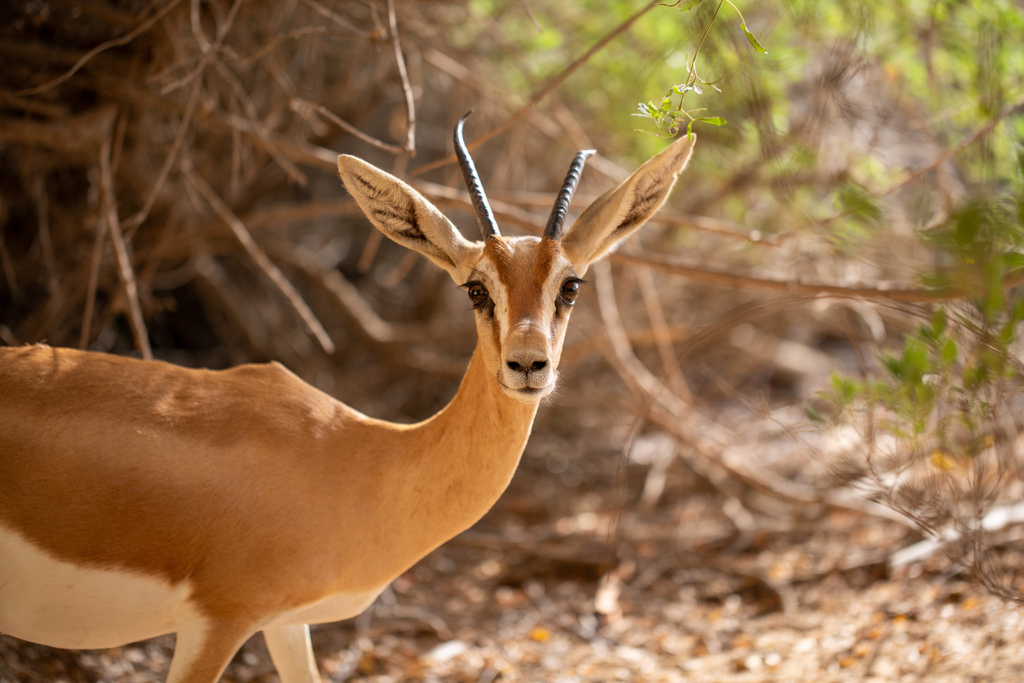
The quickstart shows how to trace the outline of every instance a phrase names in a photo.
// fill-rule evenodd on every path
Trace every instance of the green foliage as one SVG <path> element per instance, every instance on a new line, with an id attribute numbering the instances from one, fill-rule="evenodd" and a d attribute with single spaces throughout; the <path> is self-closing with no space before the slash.
<path id="1" fill-rule="evenodd" d="M 951 461 L 968 460 L 978 454 L 979 446 L 1001 429 L 996 413 L 1009 396 L 1023 390 L 1020 364 L 1014 352 L 1024 315 L 1024 295 L 1007 287 L 1024 273 L 1024 234 L 1018 208 L 1024 200 L 1024 188 L 1018 187 L 1014 192 L 985 200 L 977 198 L 955 213 L 947 223 L 928 234 L 928 242 L 934 246 L 943 266 L 929 276 L 928 282 L 942 291 L 965 293 L 966 299 L 935 308 L 929 318 L 904 338 L 900 348 L 879 354 L 880 376 L 864 379 L 833 376 L 830 390 L 824 394 L 833 422 L 871 413 L 876 428 L 915 445 L 926 440 L 939 444 L 943 457 L 932 464 L 944 470 Z"/>
<path id="2" fill-rule="evenodd" d="M 1024 241 L 1024 224 L 1020 219 L 1024 193 L 1018 193 L 1017 197 L 1005 197 L 989 200 L 982 197 L 974 198 L 958 211 L 949 225 L 940 230 L 924 234 L 925 241 L 935 249 L 941 261 L 953 264 L 926 278 L 929 283 L 939 286 L 949 284 L 959 287 L 970 293 L 985 322 L 994 326 L 1008 304 L 1002 283 L 1008 272 L 1024 268 L 1024 256 L 1020 251 Z"/>
<path id="3" fill-rule="evenodd" d="M 1024 324 L 1024 293 L 1012 288 L 1024 276 L 1024 223 L 1020 206 L 1024 205 L 1024 174 L 1018 174 L 999 194 L 973 196 L 942 225 L 928 232 L 925 240 L 935 250 L 937 266 L 926 280 L 938 290 L 957 296 L 945 305 L 937 306 L 896 348 L 879 354 L 879 373 L 857 379 L 834 374 L 823 404 L 806 413 L 818 425 L 862 423 L 870 454 L 882 434 L 897 445 L 883 475 L 868 458 L 864 464 L 869 481 L 875 482 L 878 498 L 915 522 L 924 533 L 946 539 L 950 532 L 972 538 L 970 543 L 957 547 L 953 554 L 984 587 L 1003 598 L 1024 601 L 1019 584 L 1009 585 L 992 569 L 993 553 L 984 538 L 983 516 L 1009 489 L 1005 482 L 1018 476 L 1019 456 L 1011 442 L 1016 438 L 1014 407 L 1024 388 L 1018 336 Z M 901 473 L 915 471 L 919 479 L 900 480 Z"/>
<path id="4" fill-rule="evenodd" d="M 687 93 L 703 94 L 703 85 L 709 85 L 717 91 L 718 88 L 701 78 L 696 70 L 696 62 L 705 39 L 710 31 L 724 4 L 728 3 L 741 19 L 740 27 L 751 46 L 760 53 L 767 54 L 765 50 L 750 31 L 738 8 L 729 0 L 720 0 L 701 37 L 688 68 L 686 83 L 674 85 L 658 106 L 652 101 L 638 103 L 639 113 L 633 115 L 652 120 L 660 135 L 674 137 L 679 134 L 681 127 L 685 124 L 687 138 L 691 135 L 694 124 L 700 122 L 716 126 L 726 125 L 726 120 L 720 116 L 704 116 L 705 108 L 687 110 L 683 106 Z M 687 12 L 699 6 L 702 0 L 678 0 L 673 6 L 680 8 L 683 12 Z M 674 96 L 678 96 L 678 102 L 674 101 Z"/>
<path id="5" fill-rule="evenodd" d="M 652 119 L 660 133 L 672 137 L 678 135 L 681 126 L 685 123 L 687 138 L 691 134 L 693 125 L 698 122 L 702 122 L 717 126 L 726 125 L 726 120 L 719 116 L 701 116 L 704 108 L 689 110 L 682 109 L 683 98 L 688 90 L 700 95 L 703 91 L 698 84 L 683 84 L 673 86 L 668 95 L 657 106 L 652 102 L 638 104 L 639 113 L 635 116 Z M 677 105 L 673 99 L 676 94 L 680 97 Z"/>
<path id="6" fill-rule="evenodd" d="M 1024 78 L 1024 8 L 1015 0 L 765 0 L 677 0 L 653 9 L 599 53 L 557 92 L 569 110 L 618 135 L 602 143 L 602 153 L 639 162 L 665 146 L 658 136 L 688 134 L 701 123 L 701 148 L 686 179 L 688 197 L 699 197 L 698 210 L 783 242 L 805 261 L 849 259 L 869 266 L 861 271 L 930 287 L 944 306 L 919 306 L 920 324 L 902 339 L 893 340 L 862 377 L 833 376 L 825 400 L 805 407 L 808 418 L 821 424 L 864 420 L 866 434 L 884 435 L 932 465 L 936 475 L 961 478 L 1004 429 L 1011 399 L 1024 390 L 1021 356 L 1024 297 L 1012 286 L 1024 280 Z M 476 43 L 499 25 L 503 34 L 493 57 L 494 81 L 508 92 L 528 94 L 644 5 L 625 0 L 531 4 L 542 32 L 526 21 L 520 0 L 470 0 L 485 20 L 467 25 L 465 43 Z M 747 251 L 754 263 L 770 262 L 772 255 L 752 244 Z M 636 120 L 639 116 L 652 135 L 630 135 Z"/>
<path id="7" fill-rule="evenodd" d="M 741 22 L 741 28 L 750 44 L 759 52 L 763 54 L 767 54 L 767 50 L 761 46 L 755 37 L 747 27 L 745 22 Z"/>

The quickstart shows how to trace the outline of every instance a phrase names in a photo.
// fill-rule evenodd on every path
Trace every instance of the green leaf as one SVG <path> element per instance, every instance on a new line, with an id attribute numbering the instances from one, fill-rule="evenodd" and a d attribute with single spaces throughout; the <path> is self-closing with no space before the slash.
<path id="1" fill-rule="evenodd" d="M 889 353 L 882 354 L 880 361 L 889 373 L 892 378 L 901 381 L 905 373 L 904 362 L 899 358 Z"/>
<path id="2" fill-rule="evenodd" d="M 836 199 L 843 211 L 866 223 L 875 224 L 881 217 L 881 212 L 874 199 L 863 187 L 851 182 L 840 185 L 837 191 Z"/>
<path id="3" fill-rule="evenodd" d="M 845 377 L 837 372 L 833 372 L 830 379 L 834 398 L 838 406 L 844 407 L 850 404 L 861 390 L 860 383 L 856 380 Z"/>
<path id="4" fill-rule="evenodd" d="M 926 415 L 931 405 L 934 401 L 936 396 L 936 390 L 933 386 L 923 383 L 916 387 L 914 397 L 917 409 L 921 412 L 922 416 Z"/>
<path id="5" fill-rule="evenodd" d="M 684 12 L 688 11 L 698 6 L 703 0 L 688 0 L 684 5 L 680 7 L 680 10 Z"/>
<path id="6" fill-rule="evenodd" d="M 965 388 L 970 392 L 978 391 L 984 385 L 988 383 L 988 372 L 986 366 L 982 363 L 978 363 L 971 366 L 965 367 L 963 380 Z"/>
<path id="7" fill-rule="evenodd" d="M 716 116 L 717 117 L 701 117 L 696 120 L 704 122 L 716 126 L 721 126 L 726 124 L 727 122 L 724 118 Z"/>
<path id="8" fill-rule="evenodd" d="M 1014 299 L 1011 309 L 1011 321 L 1017 323 L 1024 321 L 1024 297 Z"/>
<path id="9" fill-rule="evenodd" d="M 917 385 L 921 383 L 923 376 L 928 372 L 928 357 L 926 347 L 919 341 L 913 338 L 910 338 L 905 341 L 903 356 L 903 364 L 904 372 L 902 378 L 904 382 L 911 384 Z"/>
<path id="10" fill-rule="evenodd" d="M 945 307 L 939 305 L 932 317 L 932 330 L 934 338 L 938 339 L 942 335 L 946 328 L 947 322 L 947 315 Z"/>
<path id="11" fill-rule="evenodd" d="M 762 47 L 751 32 L 746 28 L 745 22 L 741 23 L 741 27 L 751 45 L 759 52 L 763 54 L 767 54 L 766 49 Z"/>
<path id="12" fill-rule="evenodd" d="M 1005 302 L 1004 294 L 999 282 L 994 278 L 990 278 L 990 280 L 996 280 L 995 282 L 989 282 L 986 293 L 982 300 L 982 310 L 988 320 L 994 320 L 1003 307 Z"/>
<path id="13" fill-rule="evenodd" d="M 1008 322 L 999 329 L 996 338 L 1000 346 L 1004 347 L 1004 349 L 1012 344 L 1015 338 L 1016 325 L 1010 322 Z"/>
<path id="14" fill-rule="evenodd" d="M 952 365 L 956 360 L 958 353 L 958 348 L 954 339 L 950 338 L 949 337 L 941 347 L 941 355 L 944 362 L 948 365 Z"/>
<path id="15" fill-rule="evenodd" d="M 648 101 L 647 103 L 638 103 L 638 109 L 642 116 L 643 115 L 652 118 L 656 117 L 659 111 L 657 107 L 652 102 Z"/>
<path id="16" fill-rule="evenodd" d="M 1009 252 L 1004 255 L 1005 267 L 1007 271 L 1021 269 L 1024 265 L 1024 254 L 1016 252 Z"/>

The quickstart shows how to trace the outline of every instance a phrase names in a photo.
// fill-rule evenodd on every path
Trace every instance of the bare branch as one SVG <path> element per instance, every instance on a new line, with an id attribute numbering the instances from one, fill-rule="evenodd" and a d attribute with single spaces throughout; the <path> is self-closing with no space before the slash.
<path id="1" fill-rule="evenodd" d="M 300 99 L 294 98 L 292 108 L 301 113 L 303 109 L 316 112 L 347 132 L 372 145 L 384 151 L 394 154 L 403 154 L 410 156 L 414 153 L 403 147 L 381 141 L 365 133 L 342 119 L 322 105 L 317 105 Z"/>
<path id="2" fill-rule="evenodd" d="M 256 243 L 242 221 L 237 217 L 202 177 L 191 168 L 184 164 L 182 170 L 186 179 L 203 197 L 210 206 L 231 229 L 235 236 L 253 261 L 279 290 L 300 317 L 307 328 L 317 339 L 324 351 L 329 354 L 334 353 L 336 348 L 326 331 L 306 303 L 284 275 Z"/>
<path id="3" fill-rule="evenodd" d="M 102 262 L 103 245 L 106 239 L 108 223 L 101 215 L 96 222 L 96 233 L 93 251 L 90 261 L 90 266 L 85 305 L 82 317 L 82 324 L 79 339 L 78 348 L 87 349 L 91 335 L 91 325 L 94 312 L 100 266 Z"/>
<path id="4" fill-rule="evenodd" d="M 194 85 L 170 150 L 142 209 L 124 222 L 130 233 L 147 219 L 170 172 L 176 161 L 197 106 L 202 84 L 202 72 L 220 49 L 234 22 L 243 0 L 235 0 L 219 30 L 215 44 L 204 56 L 197 71 Z"/>
<path id="5" fill-rule="evenodd" d="M 101 152 L 100 161 L 101 208 L 112 242 L 118 271 L 124 287 L 128 305 L 129 319 L 136 347 L 145 359 L 149 360 L 153 357 L 139 299 L 137 283 L 128 253 L 126 243 L 117 214 L 117 210 L 113 192 L 113 178 L 111 170 L 112 141 L 108 138 Z"/>
<path id="6" fill-rule="evenodd" d="M 56 78 L 41 85 L 32 88 L 16 91 L 15 95 L 34 95 L 54 87 L 68 80 L 95 56 L 109 49 L 127 44 L 145 32 L 177 6 L 180 0 L 171 0 L 166 5 L 132 31 L 124 36 L 105 42 L 89 51 L 78 60 L 67 72 Z"/>
<path id="7" fill-rule="evenodd" d="M 287 175 L 300 187 L 304 187 L 308 181 L 307 177 L 278 148 L 271 138 L 263 123 L 259 118 L 256 108 L 244 87 L 232 70 L 222 61 L 218 59 L 214 61 L 216 70 L 228 83 L 245 112 L 254 133 L 261 146 L 274 160 Z"/>
<path id="8" fill-rule="evenodd" d="M 359 28 L 351 23 L 347 20 L 315 0 L 302 0 L 303 3 L 321 15 L 338 25 L 348 30 L 355 32 L 360 32 Z"/>
<path id="9" fill-rule="evenodd" d="M 684 401 L 692 404 L 692 395 L 675 353 L 672 341 L 672 336 L 651 270 L 647 268 L 636 268 L 637 283 L 643 300 L 664 371 L 668 379 L 669 386 Z"/>
<path id="10" fill-rule="evenodd" d="M 405 61 L 398 35 L 397 22 L 394 6 L 394 0 L 387 0 L 387 5 L 390 31 L 398 69 L 405 98 L 407 114 L 407 136 L 403 151 L 409 157 L 415 156 L 415 146 L 416 112 L 412 88 L 410 83 Z"/>
<path id="11" fill-rule="evenodd" d="M 524 116 L 591 58 L 613 40 L 626 31 L 641 17 L 660 3 L 653 2 L 646 5 L 598 41 L 583 55 L 572 62 L 561 72 L 548 82 L 530 99 L 528 103 L 506 120 L 488 132 L 478 137 L 466 146 L 472 151 L 502 133 Z M 455 162 L 457 157 L 453 154 L 449 156 L 414 169 L 410 172 L 410 176 L 417 176 L 432 170 Z"/>
<path id="12" fill-rule="evenodd" d="M 991 133 L 1000 122 L 1024 107 L 1024 96 L 1003 106 L 1001 110 L 955 145 L 937 156 L 928 163 L 915 169 L 909 170 L 903 177 L 886 187 L 871 193 L 872 198 L 878 199 L 890 195 L 949 161 Z M 829 223 L 849 215 L 851 211 L 845 211 L 817 220 L 816 224 L 821 225 Z"/>
<path id="13" fill-rule="evenodd" d="M 848 297 L 892 301 L 906 303 L 935 303 L 971 297 L 973 292 L 954 286 L 928 288 L 907 288 L 881 283 L 875 286 L 859 285 L 840 285 L 825 283 L 751 276 L 695 266 L 672 257 L 646 252 L 636 254 L 614 253 L 610 257 L 617 262 L 645 265 L 662 272 L 685 277 L 704 283 L 736 289 L 767 291 L 777 291 L 792 295 Z M 1011 271 L 1003 280 L 1002 287 L 1007 289 L 1024 283 L 1024 268 Z"/>
<path id="14" fill-rule="evenodd" d="M 303 273 L 330 294 L 364 338 L 376 345 L 401 344 L 411 343 L 423 339 L 429 330 L 423 324 L 406 324 L 389 322 L 380 317 L 369 302 L 365 299 L 357 287 L 350 282 L 336 269 L 325 269 L 319 265 L 313 255 L 306 250 L 288 245 L 281 245 L 273 249 L 273 253 Z"/>

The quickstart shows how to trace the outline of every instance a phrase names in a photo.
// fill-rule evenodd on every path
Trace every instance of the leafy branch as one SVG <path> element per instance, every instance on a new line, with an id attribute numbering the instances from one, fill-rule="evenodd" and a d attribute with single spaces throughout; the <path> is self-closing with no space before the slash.
<path id="1" fill-rule="evenodd" d="M 740 26 L 748 41 L 754 49 L 763 54 L 767 53 L 748 28 L 741 12 L 731 0 L 720 0 L 711 19 L 706 27 L 690 62 L 685 83 L 674 85 L 658 104 L 652 101 L 638 103 L 638 111 L 634 116 L 651 119 L 655 124 L 660 134 L 675 137 L 685 122 L 687 138 L 691 137 L 693 125 L 699 121 L 720 127 L 728 122 L 720 116 L 710 116 L 702 115 L 708 108 L 687 109 L 683 106 L 686 94 L 691 92 L 697 95 L 703 94 L 703 86 L 717 87 L 699 76 L 696 69 L 696 60 L 704 43 L 724 4 L 728 4 L 740 18 Z M 678 0 L 673 4 L 663 6 L 680 8 L 683 13 L 689 11 L 700 5 L 703 0 Z"/>
<path id="2" fill-rule="evenodd" d="M 927 235 L 943 268 L 925 280 L 931 286 L 960 288 L 972 294 L 966 299 L 937 307 L 925 321 L 904 337 L 901 349 L 879 353 L 876 376 L 848 377 L 834 373 L 830 390 L 822 394 L 828 418 L 814 404 L 806 408 L 812 421 L 834 425 L 863 425 L 864 461 L 856 464 L 859 483 L 872 489 L 878 500 L 913 521 L 922 532 L 939 543 L 987 589 L 1002 597 L 1024 602 L 1024 592 L 996 571 L 996 546 L 985 538 L 986 516 L 1021 477 L 1019 445 L 1021 392 L 1024 388 L 1024 365 L 1020 361 L 1024 323 L 1024 294 L 1004 287 L 1004 279 L 1024 264 L 1024 187 L 1014 194 L 976 198 L 961 207 L 949 222 Z"/>

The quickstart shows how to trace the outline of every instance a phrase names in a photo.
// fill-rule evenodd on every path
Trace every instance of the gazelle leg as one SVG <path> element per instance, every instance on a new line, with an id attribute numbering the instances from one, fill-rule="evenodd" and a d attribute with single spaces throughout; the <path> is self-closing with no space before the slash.
<path id="1" fill-rule="evenodd" d="M 251 634 L 250 630 L 240 627 L 236 624 L 190 618 L 187 622 L 179 624 L 175 649 L 166 683 L 217 683 L 223 671 L 241 646 Z"/>
<path id="2" fill-rule="evenodd" d="M 308 625 L 299 624 L 297 625 L 287 625 L 269 626 L 263 629 L 264 637 L 273 662 L 283 683 L 322 683 L 313 653 Z"/>

